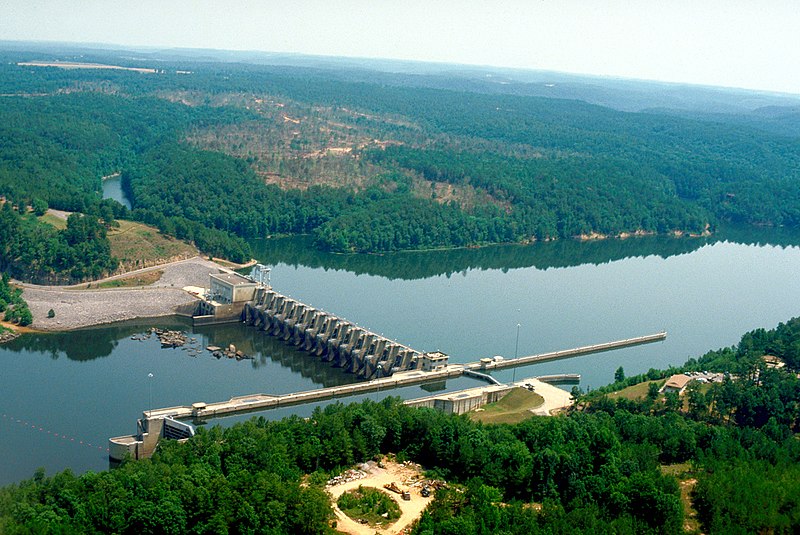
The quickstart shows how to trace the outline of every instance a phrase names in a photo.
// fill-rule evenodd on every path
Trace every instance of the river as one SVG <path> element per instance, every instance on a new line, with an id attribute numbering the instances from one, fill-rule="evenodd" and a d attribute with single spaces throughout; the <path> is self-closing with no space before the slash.
<path id="1" fill-rule="evenodd" d="M 107 177 L 102 180 L 102 199 L 111 199 L 115 200 L 130 210 L 132 205 L 122 187 L 120 174 L 115 174 Z"/>
<path id="2" fill-rule="evenodd" d="M 583 389 L 609 383 L 620 365 L 628 375 L 679 364 L 708 350 L 736 343 L 743 332 L 759 327 L 770 328 L 800 313 L 800 234 L 772 231 L 727 231 L 712 239 L 647 238 L 581 243 L 566 241 L 521 246 L 364 256 L 332 255 L 313 251 L 305 238 L 268 240 L 253 244 L 261 261 L 273 266 L 271 281 L 278 291 L 340 315 L 420 350 L 443 350 L 457 363 L 494 355 L 514 356 L 519 323 L 518 356 L 648 334 L 664 329 L 669 333 L 665 342 L 526 367 L 516 371 L 517 378 L 559 372 L 581 373 Z M 135 432 L 135 421 L 146 408 L 215 401 L 250 393 L 280 393 L 350 382 L 355 378 L 239 324 L 198 329 L 176 319 L 122 324 L 70 333 L 26 335 L 0 348 L 0 456 L 0 485 L 30 477 L 38 466 L 50 474 L 68 467 L 77 472 L 107 469 L 107 437 Z M 143 341 L 133 339 L 153 325 L 186 329 L 202 346 L 236 344 L 255 360 L 217 360 L 205 352 L 195 357 L 179 349 L 161 349 L 155 336 Z M 456 389 L 475 385 L 464 378 L 442 384 L 390 392 L 407 397 L 422 396 L 437 388 Z M 292 413 L 309 414 L 312 408 L 303 406 L 261 413 L 270 419 Z M 499 379 L 510 379 L 514 371 L 496 372 Z M 388 391 L 349 399 L 384 397 Z M 213 421 L 228 424 L 244 417 Z"/>

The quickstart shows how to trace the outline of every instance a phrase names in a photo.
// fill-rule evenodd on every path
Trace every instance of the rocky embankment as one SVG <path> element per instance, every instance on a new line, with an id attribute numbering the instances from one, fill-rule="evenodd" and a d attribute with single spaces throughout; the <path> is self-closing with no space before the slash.
<path id="1" fill-rule="evenodd" d="M 34 318 L 32 329 L 51 331 L 69 330 L 131 319 L 166 316 L 174 314 L 180 310 L 189 310 L 197 298 L 183 289 L 190 286 L 207 287 L 209 273 L 218 273 L 223 269 L 220 265 L 198 257 L 157 267 L 164 272 L 159 281 L 150 286 L 127 288 L 87 289 L 23 284 L 23 298 L 27 301 Z M 54 317 L 47 317 L 50 309 L 54 311 Z"/>
<path id="2" fill-rule="evenodd" d="M 174 330 L 166 330 L 152 327 L 144 333 L 131 336 L 132 340 L 144 341 L 149 340 L 153 335 L 158 338 L 162 348 L 179 348 L 188 352 L 189 356 L 196 356 L 203 352 L 198 338 L 188 336 L 186 332 Z M 235 344 L 231 344 L 224 348 L 211 345 L 204 349 L 219 360 L 224 357 L 237 360 L 252 359 L 253 357 L 236 348 Z"/>
<path id="3" fill-rule="evenodd" d="M 1 333 L 0 334 L 0 344 L 2 344 L 10 341 L 16 338 L 21 335 L 18 332 L 14 331 L 5 331 Z"/>

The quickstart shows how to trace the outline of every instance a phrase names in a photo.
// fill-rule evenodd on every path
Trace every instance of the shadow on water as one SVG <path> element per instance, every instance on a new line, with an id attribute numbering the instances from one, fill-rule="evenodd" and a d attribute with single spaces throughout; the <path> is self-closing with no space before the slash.
<path id="1" fill-rule="evenodd" d="M 260 368 L 272 362 L 279 364 L 306 379 L 310 379 L 316 384 L 326 387 L 337 386 L 358 382 L 357 376 L 333 367 L 331 363 L 324 362 L 319 358 L 288 344 L 281 340 L 256 329 L 240 323 L 232 323 L 205 327 L 197 327 L 193 332 L 207 336 L 209 345 L 225 347 L 234 342 L 237 349 L 246 354 L 255 357 L 250 361 L 253 368 Z"/>
<path id="2" fill-rule="evenodd" d="M 180 330 L 205 339 L 204 344 L 225 347 L 231 344 L 253 358 L 247 362 L 256 370 L 275 363 L 323 387 L 336 386 L 353 383 L 358 380 L 355 375 L 347 373 L 280 340 L 263 332 L 239 323 L 194 328 L 188 318 L 173 317 L 123 322 L 109 326 L 58 333 L 35 333 L 27 334 L 3 345 L 3 349 L 13 352 L 32 351 L 49 355 L 54 360 L 63 356 L 72 361 L 88 361 L 112 355 L 124 339 L 147 332 L 151 327 Z M 212 358 L 209 352 L 202 358 Z"/>

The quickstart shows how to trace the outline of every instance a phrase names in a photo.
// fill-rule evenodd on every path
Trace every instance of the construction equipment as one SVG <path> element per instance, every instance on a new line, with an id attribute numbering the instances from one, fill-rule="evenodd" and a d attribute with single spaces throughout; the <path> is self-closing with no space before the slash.
<path id="1" fill-rule="evenodd" d="M 395 482 L 392 482 L 384 485 L 384 488 L 390 491 L 394 492 L 398 494 L 402 494 L 402 493 L 401 489 L 397 486 Z"/>

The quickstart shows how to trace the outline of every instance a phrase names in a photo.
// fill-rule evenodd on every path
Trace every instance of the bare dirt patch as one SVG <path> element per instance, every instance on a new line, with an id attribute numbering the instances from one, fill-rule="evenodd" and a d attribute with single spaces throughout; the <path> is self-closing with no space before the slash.
<path id="1" fill-rule="evenodd" d="M 683 527 L 685 532 L 690 533 L 700 533 L 700 525 L 697 512 L 694 506 L 692 498 L 692 493 L 697 483 L 696 473 L 693 467 L 688 463 L 679 463 L 681 464 L 662 465 L 661 470 L 663 474 L 677 477 L 680 489 L 681 500 L 684 510 L 684 522 Z"/>
<path id="2" fill-rule="evenodd" d="M 66 221 L 69 216 L 73 213 L 71 212 L 64 211 L 52 209 L 48 209 L 46 216 L 47 215 L 52 217 L 50 218 Z"/>
<path id="3" fill-rule="evenodd" d="M 420 466 L 412 463 L 406 463 L 402 464 L 390 461 L 383 461 L 383 468 L 376 463 L 367 463 L 361 467 L 366 476 L 335 485 L 329 485 L 326 489 L 332 497 L 334 511 L 337 521 L 337 530 L 342 533 L 357 535 L 372 535 L 376 534 L 385 535 L 401 533 L 420 517 L 425 508 L 433 500 L 433 496 L 423 497 L 421 493 L 424 479 Z M 392 492 L 386 491 L 398 504 L 401 510 L 401 517 L 390 526 L 383 528 L 361 524 L 346 516 L 335 504 L 338 499 L 344 492 L 356 489 L 360 486 L 383 489 L 386 484 L 395 483 L 399 488 L 410 493 L 411 499 L 407 501 L 402 499 L 400 495 Z"/>
<path id="4" fill-rule="evenodd" d="M 328 155 L 347 155 L 352 153 L 352 147 L 327 147 L 321 150 L 313 151 L 303 155 L 304 158 L 317 158 L 322 157 Z"/>
<path id="5" fill-rule="evenodd" d="M 89 63 L 67 62 L 37 62 L 23 62 L 16 64 L 20 66 L 45 67 L 55 67 L 65 69 L 100 69 L 123 70 L 145 73 L 156 73 L 157 71 L 151 68 L 141 68 L 127 67 L 112 65 Z"/>
<path id="6" fill-rule="evenodd" d="M 436 182 L 425 179 L 420 176 L 415 176 L 412 182 L 412 190 L 415 196 L 422 198 L 431 198 L 440 204 L 444 204 L 454 201 L 463 209 L 468 211 L 479 205 L 494 205 L 508 213 L 511 209 L 510 203 L 498 200 L 485 191 L 476 189 L 470 185 L 466 184 L 456 185 L 444 182 Z"/>

